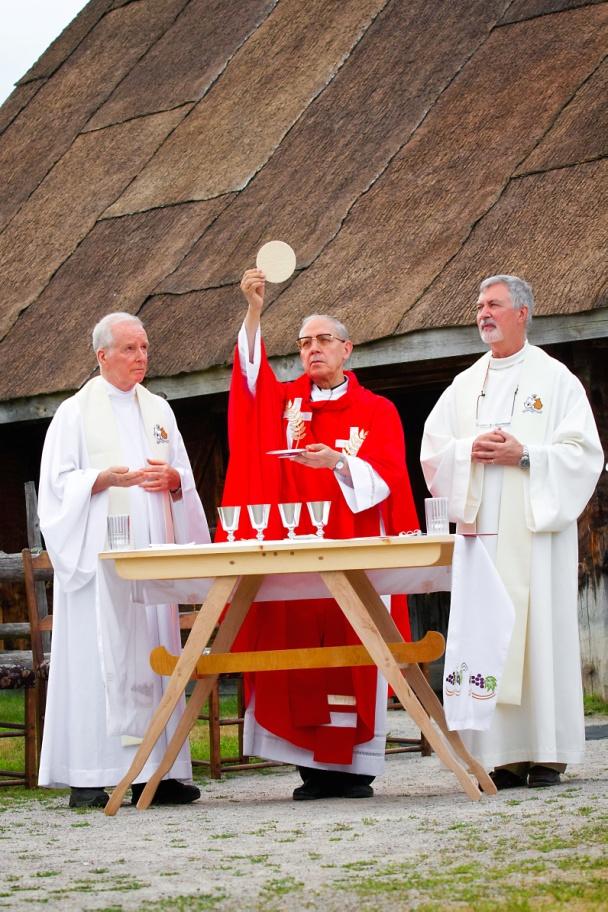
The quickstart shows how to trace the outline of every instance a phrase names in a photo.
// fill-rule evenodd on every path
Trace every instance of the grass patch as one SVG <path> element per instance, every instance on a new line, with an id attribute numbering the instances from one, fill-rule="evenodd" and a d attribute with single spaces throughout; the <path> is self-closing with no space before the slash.
<path id="1" fill-rule="evenodd" d="M 585 715 L 591 715 L 595 713 L 600 714 L 608 714 L 608 703 L 598 695 L 592 694 L 590 695 L 584 695 L 584 709 Z"/>
<path id="2" fill-rule="evenodd" d="M 24 767 L 24 753 L 25 739 L 21 736 L 0 738 L 0 768 L 7 770 L 22 771 Z M 0 691 L 0 718 L 3 722 L 18 723 L 22 724 L 24 720 L 24 690 L 11 690 L 9 691 Z"/>
<path id="3" fill-rule="evenodd" d="M 334 882 L 333 887 L 359 896 L 361 908 L 367 908 L 370 901 L 377 907 L 406 909 L 414 906 L 419 912 L 427 912 L 457 908 L 467 912 L 494 912 L 500 910 L 511 912 L 531 912 L 538 909 L 564 910 L 574 902 L 580 910 L 605 909 L 607 884 L 599 861 L 578 857 L 570 858 L 571 865 L 550 865 L 535 858 L 522 858 L 516 863 L 480 867 L 478 860 L 454 865 L 423 870 L 412 870 L 411 864 L 392 864 L 374 872 L 354 879 L 350 877 Z"/>
<path id="4" fill-rule="evenodd" d="M 199 720 L 193 728 L 190 734 L 190 743 L 192 759 L 200 761 L 208 761 L 210 757 L 210 750 L 209 727 L 208 722 Z M 238 738 L 238 725 L 224 725 L 220 727 L 220 748 L 222 756 L 228 758 L 237 756 L 239 743 Z M 220 700 L 220 717 L 225 718 L 236 718 L 238 711 L 236 695 L 221 695 Z"/>
<path id="5" fill-rule="evenodd" d="M 7 722 L 16 723 L 22 723 L 24 720 L 24 694 L 22 689 L 20 690 L 10 690 L 0 691 L 0 719 Z"/>
<path id="6" fill-rule="evenodd" d="M 205 912 L 213 909 L 227 897 L 222 891 L 215 893 L 201 893 L 189 896 L 174 896 L 163 900 L 141 903 L 138 907 L 138 912 Z M 111 910 L 102 909 L 97 912 L 111 912 Z"/>
<path id="7" fill-rule="evenodd" d="M 302 890 L 305 884 L 291 876 L 286 877 L 272 879 L 262 886 L 262 891 L 267 895 L 282 896 L 293 892 Z"/>

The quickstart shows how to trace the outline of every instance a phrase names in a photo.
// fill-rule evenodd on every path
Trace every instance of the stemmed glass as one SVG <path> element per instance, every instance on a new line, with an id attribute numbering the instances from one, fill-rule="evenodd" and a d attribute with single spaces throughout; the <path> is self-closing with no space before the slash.
<path id="1" fill-rule="evenodd" d="M 295 529 L 299 522 L 302 503 L 284 503 L 278 505 L 281 518 L 284 527 L 288 529 L 288 539 L 295 539 Z"/>
<path id="2" fill-rule="evenodd" d="M 330 501 L 316 501 L 314 502 L 307 502 L 307 505 L 311 521 L 316 527 L 316 534 L 319 538 L 323 538 L 324 534 L 323 527 L 327 524 L 331 503 Z"/>
<path id="3" fill-rule="evenodd" d="M 238 528 L 240 515 L 240 506 L 223 506 L 217 508 L 221 524 L 224 530 L 227 534 L 227 542 L 235 542 L 235 536 L 234 534 Z"/>
<path id="4" fill-rule="evenodd" d="M 256 539 L 259 541 L 263 541 L 264 537 L 263 532 L 267 528 L 270 508 L 270 504 L 259 504 L 255 505 L 249 505 L 247 507 L 251 524 L 254 529 L 256 529 Z"/>

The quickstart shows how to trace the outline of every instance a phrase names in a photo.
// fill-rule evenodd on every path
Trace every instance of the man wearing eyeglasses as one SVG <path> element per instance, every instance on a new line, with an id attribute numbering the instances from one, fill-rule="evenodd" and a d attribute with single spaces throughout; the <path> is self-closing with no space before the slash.
<path id="1" fill-rule="evenodd" d="M 405 463 L 405 449 L 402 426 L 394 404 L 360 386 L 354 374 L 344 369 L 353 347 L 343 323 L 319 314 L 305 319 L 296 338 L 304 373 L 294 382 L 279 383 L 269 365 L 261 339 L 260 322 L 265 283 L 263 271 L 247 269 L 240 285 L 249 307 L 238 340 L 229 406 L 230 461 L 223 498 L 224 504 L 272 503 L 267 538 L 285 537 L 276 504 L 324 500 L 331 503 L 326 533 L 331 539 L 411 531 L 418 524 Z M 245 753 L 296 764 L 305 782 L 293 792 L 295 801 L 334 797 L 364 798 L 373 796 L 371 780 L 384 769 L 386 683 L 379 684 L 375 668 L 353 668 L 255 674 L 245 722 Z M 295 601 L 254 606 L 240 647 L 291 648 L 359 642 L 333 599 L 309 600 L 304 590 Z M 254 537 L 242 510 L 239 537 Z M 298 534 L 315 532 L 303 510 Z M 298 451 L 294 458 L 281 458 L 267 453 L 287 448 Z M 407 608 L 401 620 L 407 623 Z"/>
<path id="2" fill-rule="evenodd" d="M 491 350 L 453 380 L 426 421 L 420 460 L 431 494 L 448 497 L 450 518 L 458 524 L 458 531 L 478 533 L 494 561 L 515 606 L 516 620 L 503 677 L 498 689 L 498 704 L 489 731 L 468 733 L 469 750 L 492 770 L 491 775 L 498 788 L 551 786 L 558 783 L 567 763 L 582 762 L 585 740 L 577 617 L 577 520 L 593 492 L 604 461 L 595 422 L 582 383 L 562 364 L 526 341 L 534 303 L 531 285 L 516 276 L 495 275 L 481 282 L 476 319 L 482 340 Z"/>

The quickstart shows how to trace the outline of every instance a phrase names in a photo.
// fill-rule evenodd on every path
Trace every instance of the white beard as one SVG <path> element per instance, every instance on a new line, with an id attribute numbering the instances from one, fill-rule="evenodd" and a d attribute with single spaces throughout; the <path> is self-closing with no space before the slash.
<path id="1" fill-rule="evenodd" d="M 495 326 L 490 327 L 486 326 L 485 328 L 481 327 L 478 329 L 482 340 L 485 344 L 491 344 L 503 341 L 504 336 L 499 327 Z"/>

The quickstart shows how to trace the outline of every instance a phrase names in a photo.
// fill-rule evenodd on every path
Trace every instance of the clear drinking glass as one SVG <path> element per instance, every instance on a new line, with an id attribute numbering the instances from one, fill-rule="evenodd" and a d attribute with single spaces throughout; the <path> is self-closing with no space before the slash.
<path id="1" fill-rule="evenodd" d="M 125 550 L 130 549 L 130 516 L 126 514 L 107 515 L 107 526 L 108 548 L 111 550 Z"/>
<path id="2" fill-rule="evenodd" d="M 247 507 L 251 524 L 254 529 L 256 529 L 256 537 L 258 541 L 262 541 L 264 537 L 263 532 L 267 528 L 270 508 L 270 504 L 259 504 L 255 505 L 249 505 Z"/>
<path id="3" fill-rule="evenodd" d="M 447 497 L 439 497 L 435 498 L 425 498 L 425 513 L 427 534 L 434 535 L 449 534 L 448 501 Z"/>
<path id="4" fill-rule="evenodd" d="M 284 503 L 278 505 L 281 518 L 284 527 L 288 529 L 288 538 L 293 539 L 295 538 L 295 529 L 299 522 L 302 503 Z"/>
<path id="5" fill-rule="evenodd" d="M 314 502 L 307 502 L 307 506 L 312 523 L 316 526 L 316 535 L 321 539 L 324 535 L 324 527 L 328 521 L 329 514 L 331 503 L 330 501 L 316 501 Z"/>
<path id="6" fill-rule="evenodd" d="M 235 542 L 235 536 L 234 534 L 238 528 L 240 515 L 241 506 L 223 506 L 217 508 L 221 524 L 224 530 L 227 534 L 227 542 Z"/>

